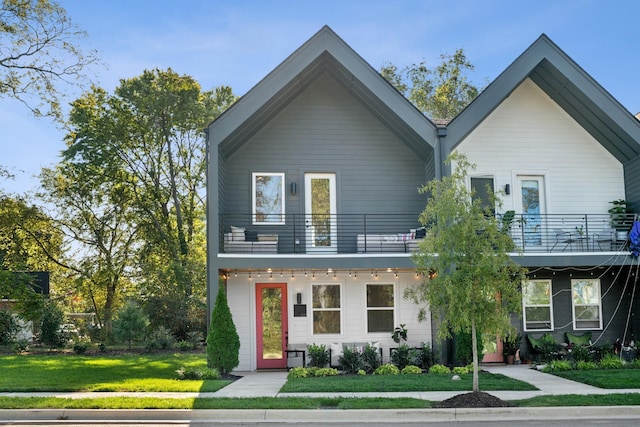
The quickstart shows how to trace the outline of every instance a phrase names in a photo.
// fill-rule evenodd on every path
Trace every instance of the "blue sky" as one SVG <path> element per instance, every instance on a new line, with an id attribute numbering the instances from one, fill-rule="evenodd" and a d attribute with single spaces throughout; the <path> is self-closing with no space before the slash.
<path id="1" fill-rule="evenodd" d="M 476 67 L 473 80 L 481 86 L 495 78 L 542 33 L 546 34 L 633 114 L 640 112 L 640 59 L 638 29 L 640 2 L 633 0 L 620 1 L 572 0 L 547 1 L 453 0 L 442 1 L 422 0 L 323 0 L 319 1 L 289 0 L 172 0 L 61 0 L 71 20 L 90 34 L 82 43 L 85 48 L 99 50 L 104 66 L 91 69 L 91 81 L 111 92 L 121 79 L 140 75 L 144 69 L 172 67 L 178 73 L 193 76 L 206 89 L 228 84 L 238 96 L 246 92 L 324 25 L 328 25 L 377 70 L 387 61 L 402 66 L 425 60 L 436 65 L 441 53 L 452 53 L 458 48 L 464 48 L 468 58 Z M 0 97 L 0 164 L 17 176 L 14 182 L 0 182 L 0 188 L 7 192 L 23 192 L 35 189 L 37 182 L 33 177 L 41 168 L 54 165 L 63 146 L 63 132 L 47 119 L 35 119 L 20 103 Z M 71 92 L 69 102 L 80 94 Z"/>

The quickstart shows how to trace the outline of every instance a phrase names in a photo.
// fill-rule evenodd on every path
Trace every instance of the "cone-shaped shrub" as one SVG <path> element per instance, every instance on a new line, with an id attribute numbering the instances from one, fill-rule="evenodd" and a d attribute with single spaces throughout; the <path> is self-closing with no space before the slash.
<path id="1" fill-rule="evenodd" d="M 211 368 L 216 368 L 222 373 L 230 373 L 239 363 L 239 354 L 240 344 L 239 337 L 228 306 L 225 292 L 223 287 L 219 287 L 214 309 L 212 312 L 211 321 L 207 338 L 207 352 L 208 366 Z"/>

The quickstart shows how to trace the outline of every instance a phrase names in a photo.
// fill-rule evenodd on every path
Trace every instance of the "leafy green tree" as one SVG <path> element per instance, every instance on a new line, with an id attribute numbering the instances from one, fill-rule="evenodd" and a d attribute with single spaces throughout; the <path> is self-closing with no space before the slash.
<path id="1" fill-rule="evenodd" d="M 207 338 L 207 352 L 208 366 L 211 368 L 217 368 L 223 373 L 230 373 L 239 363 L 239 358 L 240 340 L 229 308 L 227 302 L 226 294 L 222 285 L 218 291 L 214 308 L 212 312 L 211 321 Z"/>
<path id="2" fill-rule="evenodd" d="M 125 289 L 130 286 L 138 270 L 133 262 L 139 245 L 138 234 L 139 226 L 136 222 L 137 215 L 129 202 L 131 195 L 124 186 L 104 184 L 99 176 L 103 171 L 99 165 L 80 165 L 70 162 L 62 162 L 53 169 L 44 169 L 40 180 L 45 191 L 40 195 L 55 212 L 55 223 L 57 228 L 64 236 L 70 250 L 64 260 L 58 261 L 66 267 L 67 275 L 74 278 L 73 283 L 67 290 L 69 294 L 85 296 L 88 302 L 84 310 L 95 312 L 97 322 L 106 338 L 111 330 L 111 322 L 116 309 L 127 295 Z"/>
<path id="3" fill-rule="evenodd" d="M 134 301 L 128 301 L 119 311 L 113 325 L 114 334 L 117 340 L 128 343 L 128 348 L 131 349 L 133 341 L 137 341 L 143 337 L 149 324 L 149 319 L 140 307 Z"/>
<path id="4" fill-rule="evenodd" d="M 61 308 L 52 300 L 48 300 L 45 305 L 40 324 L 39 342 L 47 346 L 51 349 L 62 347 L 65 343 L 65 335 L 62 330 L 61 327 L 64 322 L 64 314 Z"/>
<path id="5" fill-rule="evenodd" d="M 467 73 L 474 70 L 474 66 L 467 59 L 463 49 L 458 49 L 453 55 L 445 54 L 440 55 L 441 63 L 434 67 L 430 68 L 424 60 L 419 63 L 399 69 L 394 64 L 384 64 L 380 73 L 400 92 L 406 97 L 421 111 L 433 119 L 451 119 L 464 109 L 479 93 L 479 88 L 469 81 Z"/>
<path id="6" fill-rule="evenodd" d="M 113 95 L 96 87 L 73 103 L 69 121 L 68 147 L 63 154 L 64 162 L 89 172 L 77 175 L 87 177 L 95 170 L 91 186 L 113 192 L 112 187 L 126 195 L 127 207 L 134 217 L 127 220 L 131 229 L 137 229 L 137 250 L 134 262 L 139 276 L 139 294 L 145 296 L 154 326 L 169 326 L 177 338 L 185 339 L 188 332 L 195 327 L 205 330 L 201 315 L 185 323 L 184 313 L 196 314 L 200 312 L 206 294 L 205 211 L 206 146 L 203 131 L 207 124 L 228 107 L 236 98 L 229 87 L 219 87 L 212 91 L 202 91 L 200 85 L 191 77 L 178 74 L 171 70 L 154 69 L 132 79 L 122 80 Z"/>
<path id="7" fill-rule="evenodd" d="M 87 37 L 86 33 L 73 24 L 62 7 L 56 1 L 44 0 L 3 0 L 0 4 L 0 97 L 10 97 L 21 101 L 35 114 L 61 118 L 60 100 L 65 91 L 60 86 L 68 87 L 71 83 L 84 80 L 82 73 L 86 67 L 97 62 L 97 57 L 94 51 L 86 53 L 79 48 L 75 41 Z M 34 97 L 40 100 L 34 105 Z"/>
<path id="8" fill-rule="evenodd" d="M 447 161 L 452 162 L 452 174 L 439 180 L 432 180 L 419 190 L 428 194 L 428 203 L 418 219 L 427 229 L 427 234 L 412 258 L 417 267 L 427 278 L 420 284 L 408 290 L 406 296 L 422 306 L 419 311 L 419 320 L 426 319 L 427 307 L 442 320 L 438 330 L 438 338 L 450 338 L 452 333 L 466 332 L 471 334 L 474 370 L 473 381 L 473 391 L 479 391 L 478 374 L 478 349 L 477 336 L 485 333 L 503 337 L 513 329 L 509 320 L 512 313 L 519 314 L 521 309 L 520 284 L 524 278 L 525 270 L 511 259 L 508 253 L 514 251 L 515 247 L 511 237 L 501 229 L 500 223 L 491 212 L 490 207 L 483 207 L 482 201 L 473 198 L 473 192 L 467 189 L 466 182 L 469 170 L 473 168 L 464 155 L 453 153 Z"/>

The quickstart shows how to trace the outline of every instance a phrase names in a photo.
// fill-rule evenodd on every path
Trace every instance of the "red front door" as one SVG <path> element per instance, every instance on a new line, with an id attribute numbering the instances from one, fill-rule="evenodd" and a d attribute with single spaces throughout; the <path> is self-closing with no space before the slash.
<path id="1" fill-rule="evenodd" d="M 286 283 L 256 283 L 256 310 L 257 360 L 257 369 L 286 368 L 287 364 L 285 349 L 286 349 L 287 319 L 287 287 Z"/>

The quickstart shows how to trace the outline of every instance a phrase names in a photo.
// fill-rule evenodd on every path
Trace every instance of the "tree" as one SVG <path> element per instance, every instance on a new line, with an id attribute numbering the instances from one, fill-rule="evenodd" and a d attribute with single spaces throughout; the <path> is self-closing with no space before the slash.
<path id="1" fill-rule="evenodd" d="M 140 293 L 146 296 L 147 307 L 154 310 L 152 320 L 157 325 L 160 318 L 173 322 L 169 326 L 177 338 L 186 338 L 185 334 L 196 325 L 206 326 L 200 315 L 185 322 L 184 313 L 200 313 L 201 302 L 205 300 L 206 267 L 204 214 L 205 208 L 206 149 L 203 128 L 236 99 L 229 87 L 221 87 L 211 91 L 202 91 L 200 85 L 191 77 L 178 74 L 171 70 L 145 70 L 141 76 L 121 81 L 113 96 L 96 87 L 73 103 L 66 149 L 63 154 L 63 162 L 95 172 L 91 185 L 97 188 L 112 187 L 126 193 L 129 209 L 135 216 L 129 223 L 138 230 L 136 264 L 140 271 Z M 89 172 L 78 176 L 89 177 Z"/>
<path id="2" fill-rule="evenodd" d="M 419 271 L 425 272 L 426 278 L 422 283 L 410 289 L 406 295 L 418 304 L 427 304 L 432 313 L 442 318 L 437 337 L 443 339 L 451 337 L 451 333 L 466 332 L 471 334 L 474 370 L 473 381 L 473 392 L 479 391 L 477 333 L 484 333 L 504 336 L 513 329 L 509 320 L 512 313 L 519 314 L 521 309 L 520 284 L 524 278 L 525 270 L 511 259 L 508 253 L 513 251 L 515 246 L 510 236 L 500 228 L 500 222 L 480 200 L 474 199 L 473 192 L 467 189 L 466 184 L 469 169 L 473 168 L 464 155 L 453 154 L 447 160 L 452 163 L 452 174 L 439 180 L 432 180 L 420 189 L 420 193 L 428 193 L 428 201 L 418 220 L 427 228 L 427 234 L 412 257 Z M 420 310 L 420 321 L 426 318 L 427 308 L 423 306 Z"/>
<path id="3" fill-rule="evenodd" d="M 49 0 L 3 0 L 0 6 L 0 97 L 4 96 L 16 99 L 23 103 L 37 116 L 51 116 L 61 119 L 61 96 L 65 91 L 58 86 L 72 84 L 74 80 L 80 82 L 84 79 L 82 73 L 86 67 L 97 62 L 95 50 L 85 53 L 75 44 L 77 40 L 87 37 L 86 33 L 73 24 L 66 14 L 65 10 L 57 2 Z"/>
<path id="4" fill-rule="evenodd" d="M 114 321 L 113 329 L 115 337 L 121 341 L 127 342 L 128 346 L 128 350 L 132 348 L 132 342 L 138 340 L 143 337 L 149 324 L 149 319 L 138 305 L 132 301 L 128 301 L 121 309 L 118 313 L 117 317 Z"/>
<path id="5" fill-rule="evenodd" d="M 136 215 L 129 201 L 131 196 L 126 187 L 101 182 L 103 170 L 99 165 L 78 165 L 71 162 L 62 162 L 53 169 L 44 169 L 41 175 L 42 185 L 46 192 L 40 195 L 55 212 L 55 226 L 65 237 L 69 250 L 64 259 L 60 258 L 58 262 L 67 268 L 67 275 L 74 278 L 73 285 L 67 290 L 69 294 L 84 295 L 89 303 L 85 310 L 92 310 L 96 315 L 96 319 L 105 337 L 111 332 L 111 322 L 115 310 L 127 295 L 123 295 L 123 291 L 134 279 L 139 270 L 133 262 L 139 244 L 138 237 L 139 226 L 135 222 Z"/>
<path id="6" fill-rule="evenodd" d="M 41 318 L 39 339 L 40 343 L 46 345 L 51 349 L 57 348 L 63 346 L 65 343 L 65 336 L 61 328 L 64 321 L 64 314 L 61 308 L 54 301 L 50 300 L 46 304 Z"/>
<path id="7" fill-rule="evenodd" d="M 218 292 L 214 308 L 212 312 L 211 321 L 207 339 L 207 352 L 208 366 L 211 368 L 217 368 L 223 373 L 230 373 L 239 363 L 239 354 L 240 344 L 239 337 L 228 306 L 225 291 L 222 285 Z"/>
<path id="8" fill-rule="evenodd" d="M 419 63 L 404 67 L 400 70 L 394 64 L 384 64 L 380 73 L 401 93 L 406 97 L 421 111 L 433 119 L 451 119 L 464 109 L 479 94 L 479 89 L 468 80 L 467 72 L 474 70 L 474 66 L 468 61 L 463 49 L 459 49 L 452 55 L 444 54 L 440 55 L 442 62 L 433 68 L 429 68 L 424 60 Z"/>

